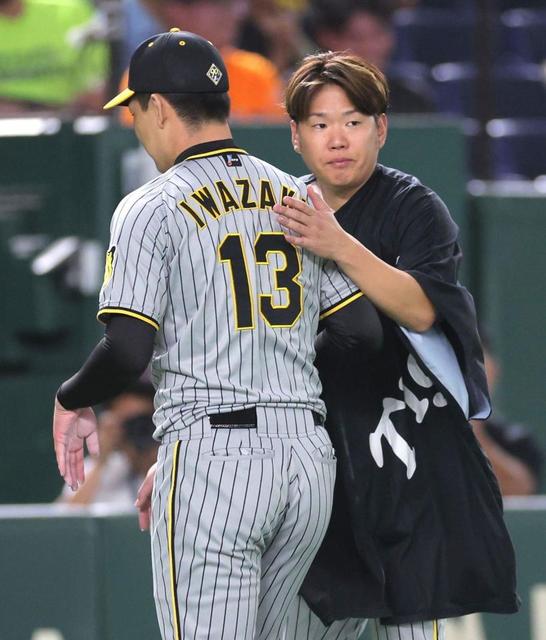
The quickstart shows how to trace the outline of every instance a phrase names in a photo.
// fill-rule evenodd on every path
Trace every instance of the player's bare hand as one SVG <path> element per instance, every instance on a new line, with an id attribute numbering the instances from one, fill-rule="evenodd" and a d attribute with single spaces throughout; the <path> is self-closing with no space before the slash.
<path id="1" fill-rule="evenodd" d="M 60 474 L 68 485 L 75 491 L 83 482 L 85 478 L 83 461 L 84 455 L 84 442 L 90 454 L 99 455 L 99 445 L 96 427 L 96 418 L 92 408 L 84 408 L 76 410 L 66 410 L 55 398 L 55 403 L 53 423 L 53 436 L 56 458 Z"/>
<path id="2" fill-rule="evenodd" d="M 285 236 L 286 240 L 295 246 L 303 247 L 324 258 L 335 260 L 339 256 L 343 255 L 344 247 L 349 237 L 336 220 L 334 212 L 323 199 L 314 185 L 310 185 L 307 190 L 312 206 L 300 200 L 287 196 L 283 199 L 283 204 L 276 204 L 273 209 L 277 215 L 278 222 L 286 229 Z"/>
<path id="3" fill-rule="evenodd" d="M 135 505 L 138 509 L 139 523 L 140 529 L 143 531 L 150 529 L 151 511 L 151 500 L 156 471 L 157 463 L 154 463 L 148 471 L 145 478 L 138 491 Z"/>

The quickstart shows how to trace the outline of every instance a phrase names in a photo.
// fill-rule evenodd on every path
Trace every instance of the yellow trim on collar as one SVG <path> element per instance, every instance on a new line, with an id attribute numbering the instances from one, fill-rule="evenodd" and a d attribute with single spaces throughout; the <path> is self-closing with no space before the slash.
<path id="1" fill-rule="evenodd" d="M 225 148 L 194 155 L 191 155 L 183 160 L 197 159 L 215 155 L 219 155 L 230 152 L 247 155 L 249 154 L 245 150 L 238 148 Z"/>

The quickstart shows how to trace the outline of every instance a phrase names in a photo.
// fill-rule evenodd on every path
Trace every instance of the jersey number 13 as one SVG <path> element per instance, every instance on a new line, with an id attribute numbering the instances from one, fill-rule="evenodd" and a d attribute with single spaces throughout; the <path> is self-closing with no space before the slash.
<path id="1" fill-rule="evenodd" d="M 257 265 L 269 265 L 272 254 L 282 255 L 285 265 L 281 268 L 275 268 L 273 274 L 273 290 L 285 292 L 286 300 L 285 304 L 274 304 L 273 294 L 259 294 L 258 299 L 258 307 L 261 315 L 270 326 L 276 328 L 288 328 L 293 326 L 301 315 L 303 300 L 303 288 L 298 279 L 301 273 L 301 256 L 297 249 L 286 241 L 282 232 L 263 232 L 258 234 L 254 246 L 254 258 Z M 255 329 L 253 297 L 247 264 L 247 259 L 240 234 L 232 233 L 226 235 L 218 247 L 219 262 L 228 263 L 235 310 L 235 324 L 237 330 Z"/>

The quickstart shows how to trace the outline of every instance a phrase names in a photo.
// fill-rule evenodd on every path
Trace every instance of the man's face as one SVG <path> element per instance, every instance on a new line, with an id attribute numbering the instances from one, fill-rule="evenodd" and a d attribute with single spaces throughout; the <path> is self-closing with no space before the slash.
<path id="1" fill-rule="evenodd" d="M 379 152 L 385 141 L 387 129 L 386 116 L 369 116 L 357 111 L 343 89 L 334 84 L 324 85 L 311 100 L 308 117 L 299 123 L 291 123 L 293 145 L 298 148 L 307 166 L 315 175 L 321 188 L 349 197 L 366 182 L 372 173 L 377 162 Z"/>
<path id="2" fill-rule="evenodd" d="M 324 30 L 318 34 L 319 43 L 324 50 L 341 51 L 347 50 L 378 66 L 382 70 L 386 69 L 390 61 L 395 44 L 393 30 L 377 17 L 364 11 L 357 11 L 352 16 L 342 31 Z"/>

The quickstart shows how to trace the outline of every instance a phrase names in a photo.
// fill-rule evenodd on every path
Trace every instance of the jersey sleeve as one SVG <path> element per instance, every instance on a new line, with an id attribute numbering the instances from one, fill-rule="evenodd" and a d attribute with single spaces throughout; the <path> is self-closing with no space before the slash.
<path id="1" fill-rule="evenodd" d="M 422 275 L 448 282 L 456 282 L 458 269 L 462 255 L 458 242 L 458 228 L 442 200 L 435 193 L 427 192 L 408 203 L 398 225 L 397 260 L 396 265 L 399 269 L 410 272 L 418 277 Z"/>
<path id="2" fill-rule="evenodd" d="M 436 194 L 429 192 L 421 194 L 411 202 L 400 217 L 397 238 L 397 267 L 412 275 L 424 291 L 436 311 L 436 321 L 453 348 L 462 371 L 469 397 L 469 417 L 486 417 L 491 411 L 480 340 L 478 335 L 475 304 L 470 292 L 458 282 L 458 270 L 462 255 L 458 240 L 458 227 L 452 219 L 446 206 Z"/>
<path id="3" fill-rule="evenodd" d="M 322 320 L 361 297 L 363 294 L 353 281 L 342 273 L 333 261 L 329 260 L 323 262 L 321 277 L 320 298 L 320 319 Z"/>
<path id="4" fill-rule="evenodd" d="M 161 198 L 157 196 L 140 197 L 130 194 L 118 207 L 112 220 L 109 249 L 107 253 L 104 280 L 100 293 L 98 319 L 106 322 L 110 314 L 120 314 L 137 318 L 159 329 L 165 308 L 167 285 L 167 267 L 166 263 L 167 237 L 166 216 Z"/>

